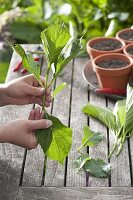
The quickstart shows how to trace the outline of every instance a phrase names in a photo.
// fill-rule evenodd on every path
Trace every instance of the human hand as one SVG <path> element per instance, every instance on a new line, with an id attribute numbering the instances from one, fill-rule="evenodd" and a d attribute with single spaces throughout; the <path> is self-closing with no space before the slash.
<path id="1" fill-rule="evenodd" d="M 42 119 L 43 117 L 43 112 L 41 112 L 39 107 L 35 108 L 37 109 L 31 111 L 30 115 L 28 120 L 16 120 L 12 122 L 7 124 L 0 127 L 0 142 L 3 143 L 10 143 L 30 150 L 36 148 L 38 144 L 35 134 L 35 130 L 38 129 L 42 129 L 49 128 L 52 124 L 52 122 L 50 120 Z"/>
<path id="2" fill-rule="evenodd" d="M 38 82 L 34 76 L 35 75 L 28 75 L 11 81 L 7 83 L 6 84 L 6 94 L 7 98 L 6 100 L 7 104 L 18 105 L 22 105 L 35 103 L 40 105 L 41 107 L 42 105 L 42 98 L 44 94 L 44 91 L 46 96 L 45 99 L 45 105 L 46 107 L 50 106 L 50 104 L 52 100 L 51 96 L 51 92 L 50 89 L 47 89 L 46 92 L 43 90 L 45 89 L 41 87 Z M 41 81 L 44 86 L 45 82 L 44 78 L 41 78 Z M 7 101 L 8 98 L 8 103 Z"/>

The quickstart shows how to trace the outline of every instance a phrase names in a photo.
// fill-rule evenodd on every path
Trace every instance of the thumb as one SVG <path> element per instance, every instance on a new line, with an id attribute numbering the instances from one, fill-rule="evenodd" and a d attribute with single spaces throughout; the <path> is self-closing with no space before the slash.
<path id="1" fill-rule="evenodd" d="M 44 88 L 35 87 L 33 86 L 29 86 L 28 91 L 29 95 L 40 96 L 42 96 L 44 93 L 45 92 Z"/>
<path id="2" fill-rule="evenodd" d="M 39 119 L 41 120 L 29 120 L 29 126 L 30 130 L 42 129 L 49 128 L 51 125 L 52 127 L 52 121 L 44 119 Z"/>

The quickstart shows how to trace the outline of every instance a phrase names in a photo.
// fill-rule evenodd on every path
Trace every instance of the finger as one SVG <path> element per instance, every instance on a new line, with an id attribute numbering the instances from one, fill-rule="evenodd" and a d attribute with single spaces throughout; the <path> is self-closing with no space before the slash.
<path id="1" fill-rule="evenodd" d="M 39 105 L 42 106 L 43 105 L 42 98 L 37 97 L 34 99 L 34 103 Z M 45 102 L 45 107 L 49 107 L 51 102 L 50 103 L 46 101 Z"/>
<path id="2" fill-rule="evenodd" d="M 51 103 L 52 101 L 52 97 L 50 96 L 46 96 L 46 102 Z"/>
<path id="3" fill-rule="evenodd" d="M 39 83 L 37 80 L 34 75 L 29 75 L 30 77 L 31 80 L 32 78 L 32 85 L 36 87 L 41 85 Z M 45 86 L 45 78 L 42 76 L 40 76 L 41 83 Z"/>
<path id="4" fill-rule="evenodd" d="M 27 90 L 27 94 L 31 96 L 43 96 L 45 92 L 45 89 L 44 88 L 36 87 L 35 87 L 28 85 Z"/>
<path id="5" fill-rule="evenodd" d="M 40 129 L 49 128 L 51 125 L 52 127 L 52 121 L 44 119 L 39 119 L 41 120 L 29 120 L 29 129 L 32 130 Z"/>
<path id="6" fill-rule="evenodd" d="M 36 107 L 34 117 L 35 121 L 36 120 L 40 119 L 40 107 Z"/>
<path id="7" fill-rule="evenodd" d="M 52 98 L 50 94 L 49 96 L 45 96 L 45 102 L 51 103 L 52 102 Z M 41 99 L 39 100 L 43 101 L 43 97 L 42 96 L 40 97 L 35 97 L 34 101 L 35 100 Z"/>
<path id="8" fill-rule="evenodd" d="M 40 79 L 43 85 L 45 86 L 45 78 L 42 76 L 40 76 Z"/>
<path id="9" fill-rule="evenodd" d="M 30 103 L 34 103 L 40 105 L 38 106 L 42 106 L 43 105 L 42 100 L 42 98 L 37 97 L 33 99 L 35 100 L 34 101 Z"/>
<path id="10" fill-rule="evenodd" d="M 35 110 L 31 110 L 30 115 L 29 113 L 29 118 L 27 119 L 31 120 L 34 120 Z"/>
<path id="11" fill-rule="evenodd" d="M 46 102 L 45 103 L 45 107 L 49 107 L 50 105 L 50 103 Z"/>
<path id="12" fill-rule="evenodd" d="M 29 85 L 37 87 L 38 86 L 38 82 L 33 74 L 28 74 L 30 75 L 27 75 L 23 77 L 22 76 L 22 80 L 28 84 Z"/>
<path id="13" fill-rule="evenodd" d="M 45 91 L 45 93 L 47 96 L 51 95 L 51 90 L 53 89 L 49 88 Z"/>
<path id="14" fill-rule="evenodd" d="M 36 78 L 33 74 L 28 75 L 31 77 L 29 78 L 31 81 L 31 86 L 38 87 L 39 84 Z"/>
<path id="15" fill-rule="evenodd" d="M 42 111 L 40 115 L 40 119 L 43 119 L 44 115 L 44 111 Z"/>

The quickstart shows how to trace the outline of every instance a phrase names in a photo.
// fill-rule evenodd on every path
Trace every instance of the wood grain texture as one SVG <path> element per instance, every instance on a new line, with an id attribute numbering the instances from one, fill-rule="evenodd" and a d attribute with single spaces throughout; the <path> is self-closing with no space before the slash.
<path id="1" fill-rule="evenodd" d="M 52 114 L 60 119 L 65 125 L 69 125 L 73 130 L 73 144 L 68 159 L 67 168 L 65 165 L 61 165 L 56 162 L 48 160 L 45 180 L 44 185 L 48 187 L 32 187 L 35 186 L 41 186 L 42 182 L 44 156 L 42 151 L 39 146 L 34 150 L 27 152 L 26 160 L 22 185 L 23 187 L 19 187 L 21 173 L 24 154 L 24 149 L 10 144 L 0 144 L 0 200 L 16 200 L 17 192 L 18 194 L 17 200 L 55 200 L 69 200 L 74 199 L 78 200 L 82 199 L 87 200 L 87 199 L 110 200 L 128 200 L 133 199 L 133 188 L 131 188 L 131 178 L 133 187 L 133 139 L 130 137 L 130 160 L 129 157 L 129 147 L 126 141 L 124 147 L 118 158 L 114 154 L 110 160 L 112 167 L 110 184 L 112 187 L 108 187 L 109 179 L 100 179 L 92 177 L 88 177 L 85 173 L 76 173 L 74 165 L 74 160 L 79 156 L 77 149 L 81 144 L 83 133 L 83 126 L 88 125 L 88 117 L 80 111 L 88 102 L 88 92 L 87 85 L 82 76 L 82 70 L 84 65 L 88 60 L 88 58 L 76 58 L 73 65 L 72 61 L 62 73 L 57 80 L 56 85 L 58 85 L 63 82 L 67 82 L 67 87 L 54 99 Z M 92 130 L 101 132 L 104 136 L 104 140 L 95 147 L 90 148 L 89 152 L 92 157 L 98 157 L 107 161 L 108 147 L 112 149 L 113 141 L 113 134 L 108 131 L 105 126 L 98 122 L 97 120 L 90 118 L 89 120 L 89 124 Z M 27 119 L 32 106 L 31 104 L 27 106 L 7 106 L 0 108 L 0 124 L 7 123 L 16 119 Z M 109 108 L 113 108 L 115 102 L 109 99 L 107 100 L 103 97 L 90 92 L 89 99 L 91 103 L 104 107 L 107 105 Z M 12 68 L 20 61 L 20 57 L 13 53 L 6 81 L 9 81 L 15 78 L 22 76 L 21 72 L 15 73 L 12 72 Z M 38 45 L 24 45 L 25 49 L 35 50 Z M 44 63 L 42 73 L 45 74 L 46 64 L 45 60 Z M 83 152 L 87 153 L 87 148 L 83 148 Z M 66 180 L 64 179 L 65 171 L 67 175 Z M 50 107 L 47 111 L 51 112 Z M 65 183 L 67 187 L 63 187 Z M 108 133 L 109 135 L 109 142 L 108 139 Z M 88 187 L 82 187 L 84 186 L 90 186 Z"/>
<path id="2" fill-rule="evenodd" d="M 0 147 L 0 199 L 3 200 L 10 200 L 14 199 L 18 190 L 19 183 L 24 153 L 24 149 L 11 144 L 1 144 Z M 2 124 L 10 122 L 17 119 L 27 119 L 30 111 L 31 109 L 31 105 L 23 106 L 13 106 L 15 105 L 10 106 L 0 107 L 0 124 Z M 22 76 L 22 72 L 15 72 L 17 73 L 12 72 L 13 67 L 21 60 L 19 56 L 15 53 L 13 53 L 13 54 L 9 68 L 8 74 L 7 75 L 6 82 Z M 31 45 L 32 49 L 34 49 L 34 45 Z M 30 48 L 30 46 L 29 46 L 25 46 L 23 47 Z"/>
<path id="3" fill-rule="evenodd" d="M 111 186 L 127 186 L 131 186 L 130 169 L 129 161 L 128 146 L 127 141 L 125 141 L 125 143 L 123 147 L 123 149 L 119 155 L 120 156 L 116 156 L 116 152 L 115 151 L 110 160 L 110 162 L 112 167 L 111 174 Z M 113 133 L 109 132 L 109 137 L 110 151 L 113 147 L 114 141 L 114 137 Z M 108 107 L 113 110 L 114 109 L 115 101 L 108 99 Z"/>
<path id="4" fill-rule="evenodd" d="M 52 187 L 40 187 L 38 188 L 20 188 L 19 191 L 18 195 L 17 200 L 31 200 L 29 199 L 36 200 L 74 200 L 72 199 L 79 200 L 86 200 L 90 199 L 93 200 L 132 200 L 133 198 L 133 188 L 128 188 L 124 187 L 120 188 L 121 187 L 113 188 L 104 188 L 100 187 L 94 188 L 76 188 Z"/>
<path id="5" fill-rule="evenodd" d="M 56 96 L 54 100 L 53 107 L 52 115 L 58 118 L 64 125 L 69 126 L 69 121 L 70 109 L 69 111 L 70 105 L 70 98 L 71 86 L 72 68 L 72 62 L 70 62 L 64 69 L 63 71 L 57 79 L 56 83 L 56 87 L 61 84 L 61 83 L 66 82 L 67 86 Z M 62 186 L 64 185 L 65 165 L 65 160 L 63 166 L 55 161 L 48 160 L 47 165 L 45 181 L 44 185 L 49 186 Z"/>
<path id="6" fill-rule="evenodd" d="M 129 140 L 130 146 L 130 150 L 129 148 L 130 154 L 130 163 L 131 177 L 131 185 L 133 188 L 133 138 L 132 136 Z"/>
<path id="7" fill-rule="evenodd" d="M 41 186 L 42 182 L 43 171 L 44 163 L 44 154 L 39 144 L 37 148 L 30 151 L 27 151 L 26 160 L 24 170 L 22 185 L 25 186 Z M 42 67 L 42 72 L 44 78 L 45 74 L 45 73 L 47 65 L 46 61 L 45 61 L 40 64 L 44 65 Z"/>
<path id="8" fill-rule="evenodd" d="M 98 145 L 91 147 L 89 147 L 89 153 L 92 158 L 98 158 L 102 159 L 106 162 L 108 162 L 108 147 L 107 142 L 108 144 L 107 137 L 107 129 L 100 121 L 95 119 L 91 117 L 89 119 L 89 123 L 90 129 L 94 131 L 95 132 L 99 132 L 103 135 L 103 139 Z M 104 96 L 102 96 L 98 95 L 93 92 L 90 92 L 90 97 L 89 101 L 90 103 L 98 106 L 104 108 L 106 107 L 106 100 Z M 90 176 L 88 185 L 91 187 L 101 187 L 108 186 L 108 178 L 104 178 L 104 179 L 97 178 Z"/>
<path id="9" fill-rule="evenodd" d="M 81 111 L 83 106 L 87 104 L 88 100 L 87 87 L 87 85 L 82 76 L 82 72 L 84 64 L 85 64 L 88 59 L 88 58 L 79 58 L 75 60 L 74 65 L 73 78 L 72 93 L 71 112 L 70 121 L 70 125 L 73 130 L 73 144 L 68 158 L 67 177 L 66 185 L 71 187 L 75 186 L 79 187 L 80 186 L 86 186 L 86 175 L 83 171 L 83 173 L 77 173 L 74 166 L 74 161 L 79 155 L 78 151 L 77 153 L 77 148 L 80 147 L 81 143 L 82 143 L 83 131 L 83 126 L 86 125 L 87 125 L 87 118 Z M 83 151 L 86 152 L 86 149 Z"/>

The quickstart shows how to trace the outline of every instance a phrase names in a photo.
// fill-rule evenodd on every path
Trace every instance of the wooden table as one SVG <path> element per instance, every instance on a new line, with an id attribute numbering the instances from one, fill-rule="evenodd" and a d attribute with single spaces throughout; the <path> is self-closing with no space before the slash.
<path id="1" fill-rule="evenodd" d="M 88 86 L 82 76 L 82 70 L 84 65 L 88 60 L 88 58 L 76 58 L 64 70 L 57 80 L 55 84 L 58 85 L 63 82 L 67 82 L 67 87 L 57 96 L 49 110 L 53 115 L 58 117 L 63 123 L 69 126 L 73 129 L 73 144 L 69 155 L 64 165 L 61 165 L 56 162 L 49 160 L 47 164 L 46 176 L 44 181 L 43 172 L 44 156 L 40 146 L 33 150 L 29 151 L 11 144 L 0 144 L 0 200 L 72 200 L 89 199 L 93 200 L 96 199 L 101 200 L 105 199 L 110 200 L 126 200 L 133 199 L 133 140 L 132 138 L 125 143 L 124 148 L 119 157 L 113 156 L 108 160 L 108 154 L 113 144 L 113 136 L 106 127 L 93 118 L 89 118 L 81 112 L 82 107 L 89 101 L 92 103 L 105 107 L 106 106 L 113 108 L 115 101 L 96 94 L 93 92 L 88 91 Z M 108 162 L 110 162 L 112 166 L 111 174 L 111 178 L 107 179 L 94 178 L 84 173 L 76 173 L 73 162 L 78 156 L 77 148 L 81 145 L 81 141 L 83 134 L 83 126 L 88 124 L 93 131 L 99 131 L 104 135 L 104 139 L 100 144 L 95 147 L 84 149 L 84 152 L 88 152 L 92 156 L 101 158 Z M 20 118 L 20 119 L 27 118 L 29 113 L 32 108 L 31 104 L 26 106 L 7 106 L 0 108 L 0 123 L 7 123 L 12 120 Z M 22 76 L 21 72 L 13 73 L 12 69 L 21 58 L 14 53 L 13 53 L 6 81 L 9 81 L 15 78 Z M 38 45 L 24 45 L 24 49 L 36 50 Z M 42 60 L 42 74 L 45 72 L 46 62 Z"/>

